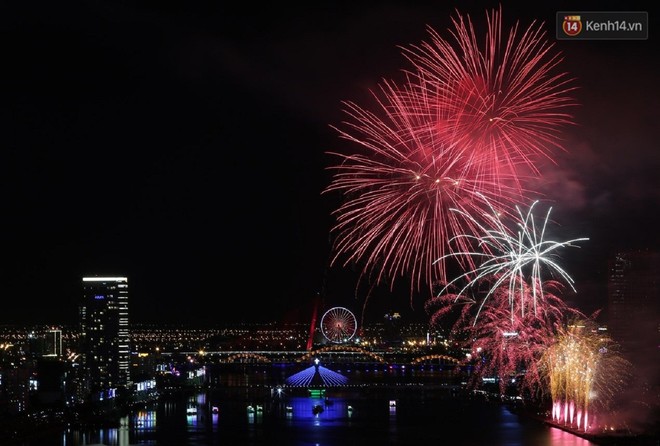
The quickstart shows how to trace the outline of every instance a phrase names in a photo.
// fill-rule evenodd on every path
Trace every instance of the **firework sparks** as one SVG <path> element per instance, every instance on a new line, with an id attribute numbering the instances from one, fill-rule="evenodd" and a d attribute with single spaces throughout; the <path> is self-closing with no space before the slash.
<path id="1" fill-rule="evenodd" d="M 460 15 L 452 20 L 454 42 L 443 39 L 434 29 L 429 29 L 430 41 L 403 49 L 405 55 L 415 66 L 419 84 L 428 98 L 419 109 L 419 113 L 430 113 L 436 125 L 435 130 L 457 146 L 478 153 L 483 150 L 490 153 L 486 160 L 493 162 L 493 169 L 511 168 L 515 170 L 518 163 L 524 163 L 538 174 L 533 157 L 539 155 L 552 159 L 552 149 L 564 150 L 561 144 L 560 129 L 565 125 L 572 123 L 570 114 L 565 111 L 576 104 L 570 95 L 575 88 L 567 73 L 556 70 L 561 62 L 560 53 L 551 53 L 554 44 L 546 40 L 543 28 L 534 22 L 521 32 L 518 24 L 512 27 L 506 39 L 502 31 L 502 8 L 487 15 L 487 31 L 484 45 L 480 48 L 471 19 Z"/>
<path id="2" fill-rule="evenodd" d="M 426 311 L 431 314 L 430 324 L 434 326 L 440 326 L 449 321 L 454 334 L 465 340 L 465 347 L 470 349 L 475 368 L 470 384 L 475 388 L 479 387 L 484 377 L 499 377 L 500 393 L 505 393 L 511 379 L 517 379 L 517 389 L 529 395 L 541 395 L 546 392 L 544 376 L 538 366 L 541 357 L 546 348 L 554 342 L 555 334 L 567 317 L 582 317 L 581 312 L 566 305 L 560 297 L 565 285 L 557 281 L 548 281 L 542 286 L 535 287 L 525 284 L 520 291 L 521 298 L 514 301 L 514 308 L 512 312 L 509 297 L 509 287 L 504 283 L 491 292 L 492 297 L 485 305 L 478 300 L 466 296 L 447 293 L 428 300 L 425 304 Z M 534 288 L 545 290 L 540 297 L 533 298 Z M 494 278 L 488 278 L 487 281 L 502 282 Z M 542 311 L 532 311 L 532 307 L 539 307 Z"/>
<path id="3" fill-rule="evenodd" d="M 448 242 L 457 233 L 478 231 L 482 224 L 477 219 L 489 209 L 490 203 L 496 203 L 501 212 L 512 212 L 527 192 L 523 184 L 540 153 L 550 157 L 557 127 L 570 119 L 562 110 L 572 103 L 564 74 L 551 74 L 560 60 L 549 53 L 552 46 L 545 42 L 541 31 L 530 28 L 519 40 L 517 27 L 512 29 L 507 42 L 503 43 L 500 14 L 492 13 L 484 50 L 478 48 L 475 30 L 459 17 L 454 23 L 459 44 L 457 50 L 431 30 L 431 42 L 404 51 L 404 55 L 413 65 L 401 87 L 385 80 L 374 94 L 377 110 L 371 111 L 351 102 L 344 102 L 347 119 L 338 130 L 341 138 L 359 146 L 361 152 L 353 154 L 330 153 L 342 161 L 329 168 L 334 170 L 333 180 L 324 192 L 341 192 L 344 202 L 332 213 L 338 221 L 331 230 L 335 236 L 332 263 L 362 264 L 361 277 L 367 277 L 374 283 L 389 283 L 391 287 L 398 277 L 410 278 L 411 294 L 425 285 L 431 290 L 436 281 L 446 282 L 446 255 L 469 249 L 465 239 L 455 239 L 455 246 Z"/>
<path id="4" fill-rule="evenodd" d="M 577 429 L 588 430 L 595 411 L 591 408 L 607 412 L 613 398 L 623 387 L 626 377 L 631 369 L 631 364 L 617 352 L 617 345 L 607 336 L 597 331 L 590 320 L 579 320 L 561 329 L 554 343 L 549 345 L 540 360 L 541 366 L 548 378 L 552 400 L 552 421 L 562 422 Z"/>
<path id="5" fill-rule="evenodd" d="M 527 292 L 525 284 L 530 283 L 532 287 L 531 292 L 533 304 L 531 308 L 536 312 L 538 296 L 542 296 L 543 292 L 542 286 L 545 274 L 556 275 L 575 291 L 572 278 L 556 260 L 558 248 L 575 247 L 575 243 L 588 240 L 588 238 L 580 238 L 564 241 L 544 240 L 552 207 L 548 208 L 545 218 L 539 228 L 536 223 L 533 212 L 538 200 L 529 207 L 526 215 L 517 207 L 516 231 L 509 229 L 502 219 L 502 214 L 491 206 L 487 226 L 473 219 L 472 223 L 480 228 L 476 235 L 468 233 L 456 235 L 453 240 L 462 240 L 459 246 L 471 245 L 480 248 L 467 251 L 456 250 L 445 257 L 472 257 L 481 259 L 478 265 L 447 283 L 439 293 L 443 294 L 464 280 L 466 284 L 456 293 L 459 297 L 488 278 L 494 278 L 491 289 L 487 292 L 482 305 L 503 285 L 507 285 L 510 310 L 514 312 L 516 298 L 524 302 Z M 519 310 L 524 313 L 530 306 L 518 305 Z M 463 210 L 453 209 L 458 213 L 463 214 L 466 218 L 471 219 L 470 215 L 465 215 Z"/>
<path id="6" fill-rule="evenodd" d="M 326 191 L 342 191 L 347 199 L 334 213 L 339 221 L 333 229 L 337 235 L 333 262 L 343 255 L 347 258 L 344 263 L 364 261 L 366 274 L 374 273 L 376 283 L 407 275 L 412 277 L 411 287 L 419 289 L 423 283 L 430 283 L 435 278 L 444 276 L 444 264 L 434 261 L 447 253 L 447 238 L 463 229 L 477 229 L 470 220 L 460 214 L 449 212 L 450 207 L 459 207 L 466 214 L 481 215 L 487 205 L 486 197 L 493 201 L 502 202 L 508 199 L 508 207 L 512 207 L 516 193 L 512 188 L 507 195 L 502 180 L 478 171 L 475 161 L 459 155 L 418 130 L 423 125 L 416 122 L 414 114 L 408 112 L 406 103 L 398 100 L 395 90 L 388 89 L 389 104 L 383 107 L 388 119 L 384 120 L 354 104 L 350 105 L 351 116 L 360 123 L 359 129 L 370 137 L 362 141 L 342 132 L 344 137 L 364 145 L 372 153 L 343 156 L 345 162 L 330 168 L 336 170 L 333 181 Z"/>

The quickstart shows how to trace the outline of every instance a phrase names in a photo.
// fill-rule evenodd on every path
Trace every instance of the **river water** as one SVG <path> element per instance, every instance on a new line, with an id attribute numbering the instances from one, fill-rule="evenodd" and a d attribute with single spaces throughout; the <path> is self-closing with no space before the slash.
<path id="1" fill-rule="evenodd" d="M 418 382 L 434 376 L 434 371 L 412 380 L 402 374 L 390 380 L 372 380 L 372 385 L 325 389 L 325 395 L 310 394 L 309 389 L 272 387 L 273 376 L 270 371 L 260 375 L 252 373 L 220 373 L 215 378 L 216 386 L 209 390 L 178 393 L 163 397 L 151 406 L 133 411 L 118 428 L 66 429 L 23 442 L 20 446 L 83 446 L 100 445 L 117 446 L 140 445 L 184 446 L 229 445 L 356 446 L 367 444 L 396 445 L 442 444 L 485 446 L 592 446 L 593 442 L 533 419 L 513 413 L 503 404 L 480 397 L 467 397 L 450 384 L 422 385 Z M 354 376 L 348 371 L 343 371 L 353 382 L 362 383 L 375 377 Z M 447 381 L 445 375 L 438 382 Z"/>

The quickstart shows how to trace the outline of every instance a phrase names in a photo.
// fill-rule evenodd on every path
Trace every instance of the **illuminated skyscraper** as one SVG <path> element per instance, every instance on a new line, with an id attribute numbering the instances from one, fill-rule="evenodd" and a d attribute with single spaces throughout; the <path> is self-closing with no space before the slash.
<path id="1" fill-rule="evenodd" d="M 128 285 L 126 277 L 83 277 L 83 299 L 80 309 L 80 325 L 84 368 L 92 393 L 98 395 L 112 395 L 115 389 L 126 388 L 130 386 L 130 357 L 128 315 Z"/>
<path id="2" fill-rule="evenodd" d="M 46 334 L 47 348 L 46 354 L 57 357 L 62 356 L 63 352 L 62 347 L 62 333 L 61 329 L 57 329 L 53 328 L 48 330 Z"/>

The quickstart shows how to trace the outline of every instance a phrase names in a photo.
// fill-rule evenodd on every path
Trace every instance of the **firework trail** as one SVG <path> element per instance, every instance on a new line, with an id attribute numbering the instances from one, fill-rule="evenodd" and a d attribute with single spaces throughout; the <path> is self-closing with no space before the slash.
<path id="1" fill-rule="evenodd" d="M 463 211 L 456 209 L 452 211 L 463 214 L 479 228 L 477 232 L 457 234 L 453 240 L 461 241 L 458 246 L 472 245 L 479 249 L 464 251 L 456 250 L 445 257 L 470 257 L 479 259 L 476 267 L 469 270 L 450 281 L 440 290 L 439 294 L 444 294 L 459 283 L 467 282 L 455 295 L 461 296 L 469 290 L 483 283 L 485 279 L 490 278 L 491 287 L 483 299 L 482 306 L 503 285 L 507 285 L 509 304 L 512 318 L 517 310 L 522 312 L 521 317 L 527 311 L 537 311 L 537 300 L 543 293 L 542 284 L 545 279 L 542 275 L 547 274 L 559 277 L 575 291 L 572 278 L 556 260 L 558 248 L 575 247 L 575 243 L 588 240 L 588 238 L 580 238 L 564 241 L 545 240 L 545 235 L 552 207 L 548 208 L 545 218 L 540 226 L 536 224 L 533 212 L 538 200 L 529 207 L 525 215 L 518 206 L 514 230 L 509 229 L 504 222 L 501 213 L 492 206 L 487 218 L 488 224 L 481 224 Z M 531 284 L 532 305 L 515 305 L 516 298 L 523 302 L 527 299 L 527 284 Z"/>
<path id="2" fill-rule="evenodd" d="M 586 431 L 590 427 L 594 412 L 609 413 L 616 394 L 622 390 L 631 375 L 631 363 L 619 354 L 617 344 L 605 334 L 599 333 L 593 320 L 577 319 L 559 331 L 554 342 L 550 344 L 540 359 L 540 366 L 548 380 L 552 401 L 552 420 Z"/>
<path id="3" fill-rule="evenodd" d="M 446 293 L 428 300 L 425 304 L 426 311 L 431 315 L 430 322 L 432 326 L 442 326 L 449 322 L 453 334 L 464 341 L 464 346 L 471 350 L 471 362 L 476 366 L 469 382 L 473 388 L 478 388 L 485 376 L 498 376 L 501 393 L 505 393 L 512 379 L 516 377 L 518 390 L 526 395 L 538 397 L 546 394 L 546 381 L 539 367 L 539 361 L 549 345 L 553 345 L 555 335 L 567 318 L 583 317 L 581 312 L 566 305 L 560 296 L 565 286 L 559 281 L 548 281 L 536 287 L 524 284 L 519 291 L 521 298 L 514 301 L 513 312 L 509 296 L 509 286 L 496 277 L 488 277 L 482 281 L 500 283 L 495 290 L 488 282 L 485 287 L 492 296 L 485 305 L 477 298 L 471 298 L 463 294 Z M 534 296 L 535 290 L 543 288 L 542 296 Z"/>
<path id="4" fill-rule="evenodd" d="M 396 279 L 409 278 L 411 295 L 426 285 L 431 291 L 436 281 L 446 282 L 446 255 L 456 250 L 467 251 L 467 239 L 458 239 L 453 246 L 447 242 L 458 233 L 478 231 L 481 225 L 478 219 L 494 204 L 504 213 L 511 213 L 529 192 L 524 185 L 526 177 L 539 174 L 534 166 L 539 155 L 550 157 L 558 144 L 557 129 L 571 120 L 564 110 L 571 104 L 569 81 L 563 73 L 553 74 L 560 58 L 551 54 L 552 45 L 546 42 L 541 28 L 532 26 L 520 36 L 516 25 L 504 42 L 500 12 L 494 12 L 488 17 L 488 29 L 483 49 L 478 45 L 475 29 L 459 15 L 454 21 L 454 45 L 430 30 L 431 41 L 402 51 L 412 66 L 401 85 L 385 80 L 373 94 L 377 108 L 373 111 L 352 102 L 344 102 L 347 118 L 342 127 L 335 127 L 341 137 L 361 149 L 355 154 L 329 153 L 340 160 L 331 167 L 333 179 L 324 192 L 340 192 L 344 201 L 333 213 L 337 221 L 332 230 L 334 237 L 332 263 L 361 265 L 361 276 L 376 284 L 389 283 L 392 288 Z M 462 258 L 470 267 L 472 258 Z M 449 212 L 453 208 L 462 212 Z"/>

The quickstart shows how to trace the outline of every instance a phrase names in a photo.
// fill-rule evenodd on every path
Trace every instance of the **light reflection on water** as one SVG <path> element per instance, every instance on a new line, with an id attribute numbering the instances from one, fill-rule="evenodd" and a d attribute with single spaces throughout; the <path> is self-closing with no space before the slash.
<path id="1" fill-rule="evenodd" d="M 572 434 L 563 430 L 555 428 L 550 428 L 550 431 L 552 444 L 560 444 L 566 446 L 585 446 L 593 444 L 593 443 L 581 437 Z"/>
<path id="2" fill-rule="evenodd" d="M 39 442 L 27 442 L 22 446 L 86 446 L 97 445 L 120 446 L 136 445 L 193 446 L 234 444 L 239 445 L 261 445 L 284 444 L 294 446 L 348 446 L 361 443 L 378 443 L 394 445 L 417 445 L 421 441 L 446 445 L 451 438 L 462 439 L 451 443 L 457 445 L 518 446 L 593 446 L 592 442 L 559 429 L 552 428 L 534 420 L 522 419 L 502 406 L 491 403 L 424 399 L 412 397 L 397 399 L 394 407 L 387 396 L 367 399 L 348 395 L 326 399 L 301 396 L 292 396 L 263 406 L 263 410 L 248 411 L 246 402 L 234 400 L 223 401 L 211 393 L 204 393 L 185 399 L 162 401 L 150 409 L 137 411 L 128 417 L 124 427 L 86 431 L 69 430 L 59 435 L 59 440 L 45 438 Z M 193 414 L 185 413 L 192 401 L 198 411 Z M 322 407 L 322 411 L 314 413 L 314 406 Z M 218 407 L 218 413 L 213 413 L 212 406 Z"/>
<path id="3" fill-rule="evenodd" d="M 263 393 L 225 386 L 223 391 L 211 391 L 165 398 L 150 408 L 137 410 L 124 420 L 124 426 L 110 429 L 68 430 L 54 436 L 24 442 L 18 446 L 86 446 L 99 445 L 116 446 L 141 445 L 176 446 L 237 445 L 338 446 L 363 446 L 360 444 L 418 445 L 422 442 L 432 444 L 507 446 L 594 446 L 593 442 L 533 420 L 522 418 L 510 412 L 502 405 L 458 397 L 450 392 L 436 393 L 413 387 L 403 387 L 395 390 L 391 387 L 340 392 L 329 389 L 327 396 L 310 397 L 303 392 Z M 245 379 L 267 383 L 269 378 L 253 374 Z M 315 405 L 323 409 L 315 413 Z M 227 380 L 235 378 L 224 376 Z"/>

